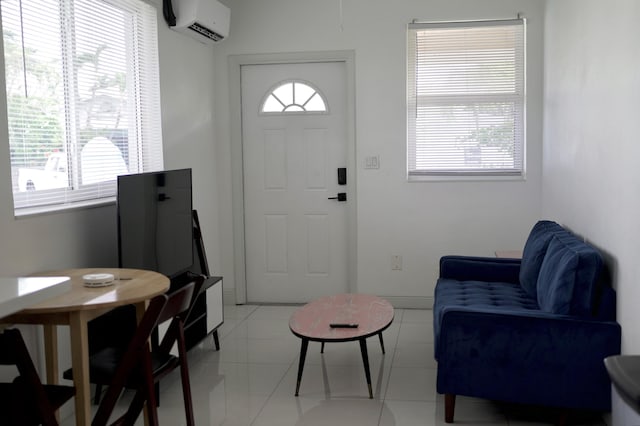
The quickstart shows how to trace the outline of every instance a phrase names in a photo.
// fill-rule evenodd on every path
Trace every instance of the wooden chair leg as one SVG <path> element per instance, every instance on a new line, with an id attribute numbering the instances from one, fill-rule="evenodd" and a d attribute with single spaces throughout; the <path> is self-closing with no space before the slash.
<path id="1" fill-rule="evenodd" d="M 448 423 L 453 423 L 454 414 L 455 408 L 455 403 L 456 395 L 454 394 L 445 394 L 445 422 Z"/>
<path id="2" fill-rule="evenodd" d="M 120 425 L 133 425 L 143 410 L 145 410 L 145 424 L 152 426 L 158 426 L 159 422 L 157 410 L 156 391 L 151 370 L 151 364 L 150 353 L 146 347 L 142 363 L 143 375 L 143 382 L 136 392 L 125 414 L 121 416 L 115 424 Z"/>
<path id="3" fill-rule="evenodd" d="M 94 401 L 94 405 L 99 405 L 100 403 L 101 396 L 102 392 L 102 385 L 100 384 L 96 384 L 95 389 Z"/>
<path id="4" fill-rule="evenodd" d="M 143 357 L 143 365 L 144 385 L 146 396 L 146 408 L 148 415 L 148 421 L 150 426 L 155 426 L 159 425 L 158 413 L 157 412 L 158 403 L 156 399 L 156 390 L 152 370 L 151 355 L 148 347 L 146 346 Z"/>
<path id="5" fill-rule="evenodd" d="M 145 401 L 144 392 L 139 389 L 135 394 L 127 410 L 123 416 L 119 420 L 122 424 L 126 425 L 130 425 L 134 424 L 137 419 L 140 415 L 144 408 Z"/>
<path id="6" fill-rule="evenodd" d="M 109 418 L 120 396 L 122 386 L 119 386 L 120 390 L 116 391 L 116 386 L 111 385 L 108 389 L 94 417 L 92 422 L 92 426 L 106 426 L 109 420 Z"/>
<path id="7" fill-rule="evenodd" d="M 183 397 L 185 409 L 186 421 L 187 426 L 195 426 L 192 398 L 187 357 L 184 330 L 181 322 L 178 330 L 179 336 L 177 340 L 180 363 L 180 372 L 182 384 Z"/>

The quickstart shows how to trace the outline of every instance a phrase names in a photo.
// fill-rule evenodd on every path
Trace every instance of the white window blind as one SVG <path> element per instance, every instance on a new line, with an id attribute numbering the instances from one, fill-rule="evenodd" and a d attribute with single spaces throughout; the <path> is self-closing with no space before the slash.
<path id="1" fill-rule="evenodd" d="M 408 179 L 420 179 L 436 176 L 522 176 L 524 171 L 525 47 L 524 21 L 519 19 L 507 21 L 488 21 L 453 23 L 410 24 L 408 28 Z"/>
<path id="2" fill-rule="evenodd" d="M 116 191 L 116 177 L 121 174 L 158 170 L 163 168 L 158 67 L 156 9 L 141 0 L 3 0 L 0 4 L 2 15 L 9 136 L 15 214 L 64 208 L 78 204 L 95 203 L 113 199 Z"/>

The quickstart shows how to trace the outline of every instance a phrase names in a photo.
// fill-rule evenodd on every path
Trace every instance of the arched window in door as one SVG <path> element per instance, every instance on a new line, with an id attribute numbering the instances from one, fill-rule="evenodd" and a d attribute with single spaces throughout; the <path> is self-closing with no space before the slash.
<path id="1" fill-rule="evenodd" d="M 319 90 L 313 87 L 310 83 L 297 80 L 290 80 L 276 85 L 265 97 L 261 106 L 260 112 L 264 114 L 271 114 L 275 113 L 279 114 L 300 113 L 328 113 L 327 103 Z"/>

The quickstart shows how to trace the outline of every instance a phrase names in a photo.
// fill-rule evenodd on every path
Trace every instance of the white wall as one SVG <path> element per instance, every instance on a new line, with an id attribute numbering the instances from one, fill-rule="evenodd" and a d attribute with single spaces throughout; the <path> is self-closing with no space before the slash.
<path id="1" fill-rule="evenodd" d="M 355 51 L 356 110 L 357 208 L 358 291 L 388 296 L 431 299 L 438 272 L 438 259 L 445 254 L 493 255 L 495 249 L 521 249 L 532 225 L 540 216 L 541 178 L 543 18 L 544 1 L 510 0 L 352 0 L 341 1 L 291 0 L 227 0 L 232 12 L 230 37 L 215 47 L 215 99 L 218 179 L 220 183 L 221 258 L 226 287 L 234 285 L 231 176 L 231 149 L 228 86 L 228 55 L 345 50 Z M 406 25 L 415 18 L 434 21 L 503 18 L 513 18 L 522 11 L 528 19 L 528 38 L 527 181 L 512 182 L 408 183 L 405 178 L 406 162 L 405 86 L 406 82 Z M 363 170 L 364 156 L 380 155 L 380 170 Z M 403 255 L 403 271 L 390 271 L 390 257 L 393 253 Z M 340 3 L 343 7 L 341 20 Z"/>
<path id="2" fill-rule="evenodd" d="M 198 211 L 210 272 L 214 275 L 220 275 L 220 246 L 218 209 L 219 185 L 216 173 L 214 109 L 214 73 L 213 46 L 200 43 L 193 39 L 169 29 L 159 14 L 159 41 L 161 94 L 163 127 L 164 161 L 166 169 L 192 168 L 193 205 Z"/>
<path id="3" fill-rule="evenodd" d="M 640 263 L 637 258 L 640 250 L 640 169 L 636 164 L 640 155 L 640 121 L 637 116 L 640 109 L 640 2 L 633 0 L 600 1 L 596 0 L 554 0 L 547 3 L 545 38 L 545 94 L 543 214 L 565 224 L 597 246 L 606 254 L 617 292 L 618 318 L 623 330 L 623 353 L 640 353 L 640 332 L 638 310 L 640 298 Z"/>

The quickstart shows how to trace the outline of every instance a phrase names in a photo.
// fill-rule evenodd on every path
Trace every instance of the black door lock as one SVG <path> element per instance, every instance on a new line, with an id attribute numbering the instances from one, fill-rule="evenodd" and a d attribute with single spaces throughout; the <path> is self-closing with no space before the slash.
<path id="1" fill-rule="evenodd" d="M 336 197 L 330 197 L 327 199 L 340 201 L 342 202 L 347 200 L 347 194 L 345 193 L 338 193 Z"/>
<path id="2" fill-rule="evenodd" d="M 347 183 L 347 169 L 345 168 L 338 168 L 337 171 L 338 181 L 338 185 L 346 185 Z"/>

